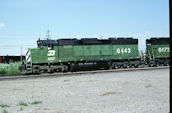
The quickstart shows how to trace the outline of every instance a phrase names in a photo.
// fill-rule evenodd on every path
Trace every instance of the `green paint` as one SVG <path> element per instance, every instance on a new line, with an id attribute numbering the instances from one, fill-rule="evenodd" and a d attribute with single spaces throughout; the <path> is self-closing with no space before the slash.
<path id="1" fill-rule="evenodd" d="M 66 62 L 71 61 L 90 60 L 94 60 L 103 59 L 101 60 L 107 59 L 111 60 L 126 59 L 132 59 L 139 58 L 138 49 L 138 45 L 136 44 L 132 44 L 134 45 L 89 45 L 65 46 L 54 46 L 54 48 L 52 49 L 48 49 L 48 47 L 39 48 L 35 48 L 29 49 L 30 53 L 30 58 L 31 56 L 32 63 L 36 64 L 41 63 L 51 63 Z M 53 52 L 54 50 L 54 54 Z"/>
<path id="2" fill-rule="evenodd" d="M 147 45 L 146 50 L 148 56 L 150 57 L 151 56 L 155 58 L 169 58 L 169 55 L 170 49 L 168 44 L 164 45 Z"/>

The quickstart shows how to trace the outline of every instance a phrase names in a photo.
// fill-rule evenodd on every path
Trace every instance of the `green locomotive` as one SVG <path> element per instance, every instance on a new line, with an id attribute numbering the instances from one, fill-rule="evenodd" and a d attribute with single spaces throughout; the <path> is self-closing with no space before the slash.
<path id="1" fill-rule="evenodd" d="M 164 65 L 169 65 L 170 59 L 170 54 L 169 56 L 170 49 L 169 47 L 170 39 L 166 37 L 166 38 L 161 37 L 159 38 L 151 38 L 146 40 L 146 63 L 150 66 L 155 66 L 163 64 Z"/>
<path id="2" fill-rule="evenodd" d="M 29 48 L 26 53 L 26 57 L 25 61 L 22 65 L 22 72 L 25 73 L 37 73 L 58 72 L 62 72 L 73 71 L 75 67 L 83 67 L 87 65 L 91 65 L 94 67 L 103 67 L 108 69 L 110 68 L 114 68 L 123 67 L 125 68 L 129 66 L 132 67 L 132 66 L 137 67 L 140 65 L 140 59 L 138 51 L 138 39 L 128 38 L 111 38 L 107 39 L 87 38 L 86 38 L 79 39 L 70 39 L 48 40 L 40 40 L 40 38 L 37 42 L 38 47 L 36 48 Z"/>

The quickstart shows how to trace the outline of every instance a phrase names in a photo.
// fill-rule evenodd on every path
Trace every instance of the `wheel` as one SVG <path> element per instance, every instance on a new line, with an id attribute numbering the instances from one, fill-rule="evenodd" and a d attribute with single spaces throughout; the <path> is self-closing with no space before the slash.
<path id="1" fill-rule="evenodd" d="M 112 64 L 110 67 L 109 65 L 109 70 L 113 69 L 113 68 Z"/>
<path id="2" fill-rule="evenodd" d="M 74 70 L 74 65 L 76 64 L 70 64 L 69 71 L 72 72 L 76 72 L 75 68 Z"/>
<path id="3" fill-rule="evenodd" d="M 156 67 L 157 67 L 157 64 L 159 63 L 155 62 L 153 66 Z"/>
<path id="4" fill-rule="evenodd" d="M 164 66 L 167 66 L 169 64 L 166 62 L 164 62 Z"/>
<path id="5" fill-rule="evenodd" d="M 114 62 L 111 66 L 112 69 L 116 69 L 117 67 L 117 66 Z"/>
<path id="6" fill-rule="evenodd" d="M 127 68 L 127 65 L 125 64 L 122 65 L 123 68 Z"/>
<path id="7" fill-rule="evenodd" d="M 129 65 L 129 68 L 132 68 L 132 65 Z"/>
<path id="8" fill-rule="evenodd" d="M 149 62 L 148 66 L 149 64 L 149 67 L 153 67 L 154 66 L 153 62 Z"/>
<path id="9" fill-rule="evenodd" d="M 52 73 L 52 71 L 50 70 L 48 70 L 48 73 Z"/>
<path id="10" fill-rule="evenodd" d="M 117 65 L 117 68 L 121 68 L 121 66 L 119 65 Z"/>
<path id="11" fill-rule="evenodd" d="M 134 66 L 135 68 L 139 68 L 137 67 L 140 65 L 136 64 Z"/>
<path id="12" fill-rule="evenodd" d="M 61 70 L 61 72 L 67 72 L 68 70 L 68 66 L 64 66 Z"/>

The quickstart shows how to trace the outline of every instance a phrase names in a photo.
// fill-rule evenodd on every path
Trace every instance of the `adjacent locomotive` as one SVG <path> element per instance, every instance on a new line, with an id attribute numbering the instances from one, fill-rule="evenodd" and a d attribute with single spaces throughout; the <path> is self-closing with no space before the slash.
<path id="1" fill-rule="evenodd" d="M 170 50 L 169 45 L 170 39 L 168 38 L 158 37 L 160 38 L 155 38 L 147 39 L 146 42 L 146 63 L 150 66 L 155 66 L 163 64 L 164 65 L 169 65 L 170 59 L 169 54 Z"/>
<path id="2" fill-rule="evenodd" d="M 123 67 L 125 68 L 129 66 L 132 67 L 132 66 L 137 67 L 140 65 L 140 57 L 138 51 L 138 39 L 128 38 L 111 38 L 107 39 L 87 38 L 83 38 L 81 39 L 70 39 L 48 40 L 38 40 L 37 43 L 38 47 L 36 48 L 29 48 L 26 53 L 26 58 L 25 63 L 22 64 L 22 72 L 27 73 L 33 73 L 60 72 L 73 71 L 74 67 L 78 67 L 88 65 L 93 65 L 93 67 L 103 67 L 107 69 L 112 68 Z"/>

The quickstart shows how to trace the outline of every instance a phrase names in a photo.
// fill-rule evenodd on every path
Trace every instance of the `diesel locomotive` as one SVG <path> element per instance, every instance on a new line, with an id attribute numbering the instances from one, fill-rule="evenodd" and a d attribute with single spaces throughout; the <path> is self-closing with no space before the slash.
<path id="1" fill-rule="evenodd" d="M 169 54 L 170 50 L 169 46 L 170 42 L 169 38 L 150 38 L 152 39 L 147 39 L 146 42 L 146 60 L 145 62 L 150 66 L 155 66 L 163 64 L 164 65 L 169 65 L 170 59 Z"/>
<path id="2" fill-rule="evenodd" d="M 42 73 L 61 72 L 74 71 L 79 68 L 86 69 L 89 67 L 92 69 L 98 68 L 109 69 L 133 67 L 138 68 L 141 63 L 141 56 L 139 56 L 138 45 L 138 39 L 128 38 L 111 38 L 107 39 L 87 38 L 77 39 L 73 39 L 43 40 L 38 39 L 37 44 L 37 48 L 30 48 L 27 50 L 25 59 L 22 64 L 21 69 L 22 73 L 28 74 L 33 73 Z M 152 38 L 146 40 L 146 49 L 145 64 L 152 66 L 156 66 L 160 64 L 169 65 L 169 38 Z"/>

